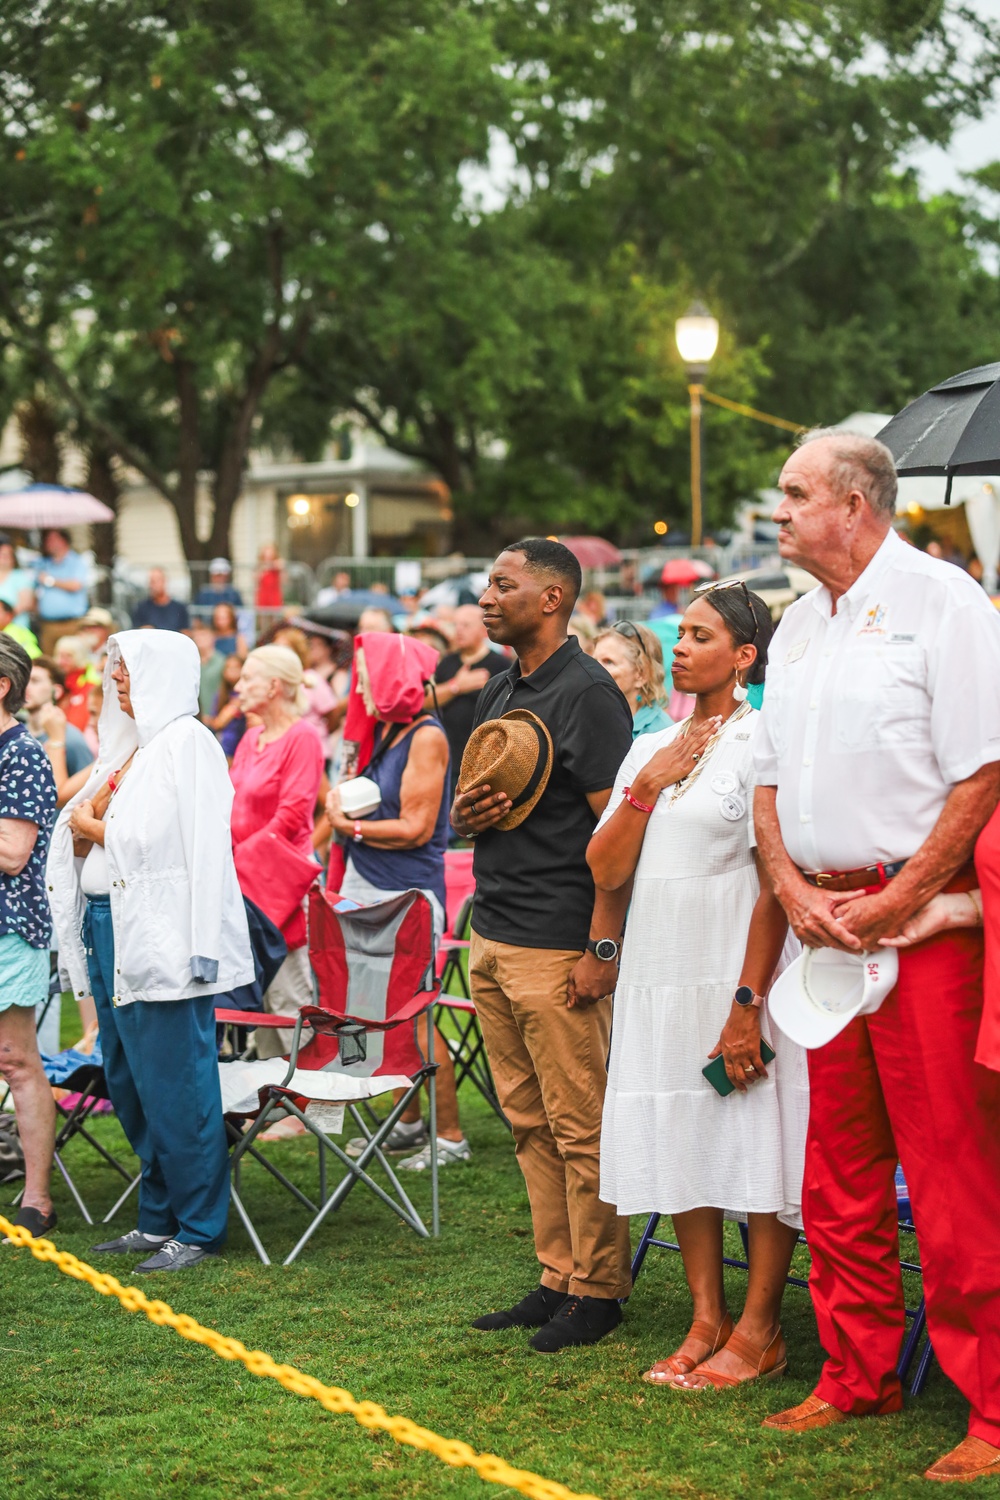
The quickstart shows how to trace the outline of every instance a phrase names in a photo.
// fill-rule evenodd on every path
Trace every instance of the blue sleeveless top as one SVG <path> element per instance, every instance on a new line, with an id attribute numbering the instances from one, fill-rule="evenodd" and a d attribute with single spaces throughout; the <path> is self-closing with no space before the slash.
<path id="1" fill-rule="evenodd" d="M 346 843 L 345 854 L 359 874 L 380 890 L 392 891 L 416 888 L 431 890 L 441 903 L 442 909 L 446 908 L 444 858 L 448 840 L 448 799 L 449 775 L 446 771 L 439 810 L 433 835 L 427 844 L 408 850 L 393 850 L 352 842 Z M 379 727 L 375 747 L 376 757 L 362 773 L 379 786 L 382 798 L 380 806 L 361 821 L 368 822 L 397 819 L 400 815 L 400 791 L 402 778 L 416 730 L 411 731 L 381 754 L 377 752 L 382 740 Z M 419 726 L 432 725 L 444 735 L 443 727 L 432 715 Z"/>

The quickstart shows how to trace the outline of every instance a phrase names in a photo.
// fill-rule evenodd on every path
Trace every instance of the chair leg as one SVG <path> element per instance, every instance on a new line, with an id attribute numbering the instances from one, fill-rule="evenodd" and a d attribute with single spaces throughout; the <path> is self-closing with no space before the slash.
<path id="1" fill-rule="evenodd" d="M 101 1222 L 108 1223 L 123 1205 L 141 1181 L 141 1173 L 137 1173 L 131 1180 L 125 1190 Z"/>
<path id="2" fill-rule="evenodd" d="M 655 1211 L 649 1217 L 643 1231 L 632 1261 L 631 1274 L 633 1285 L 637 1279 L 641 1270 L 652 1240 L 655 1234 L 661 1215 Z"/>
<path id="3" fill-rule="evenodd" d="M 88 1225 L 93 1225 L 93 1221 L 82 1198 L 75 1185 L 71 1176 L 62 1161 L 60 1154 L 57 1150 L 54 1154 L 54 1161 L 66 1184 L 81 1214 Z"/>
<path id="4" fill-rule="evenodd" d="M 239 1216 L 255 1250 L 263 1264 L 270 1265 L 270 1261 L 245 1208 L 236 1190 L 231 1185 L 231 1198 L 236 1207 Z"/>
<path id="5" fill-rule="evenodd" d="M 436 1068 L 430 1075 L 428 1084 L 429 1102 L 429 1119 L 432 1207 L 432 1235 L 439 1238 L 440 1230 L 437 1121 Z M 435 1038 L 436 1029 L 432 1018 L 428 1028 L 428 1064 L 434 1066 Z"/>
<path id="6" fill-rule="evenodd" d="M 407 1091 L 386 1117 L 378 1134 L 371 1139 L 358 1159 L 353 1162 L 335 1142 L 324 1136 L 328 1148 L 347 1169 L 344 1177 L 324 1204 L 283 1263 L 286 1267 L 293 1262 L 329 1213 L 336 1211 L 359 1180 L 422 1237 L 428 1237 L 428 1230 L 379 1147 L 418 1090 L 419 1083 Z M 376 1158 L 398 1195 L 399 1201 L 392 1198 L 364 1169 L 372 1157 Z M 285 1106 L 300 1119 L 315 1136 L 323 1135 L 290 1100 Z"/>

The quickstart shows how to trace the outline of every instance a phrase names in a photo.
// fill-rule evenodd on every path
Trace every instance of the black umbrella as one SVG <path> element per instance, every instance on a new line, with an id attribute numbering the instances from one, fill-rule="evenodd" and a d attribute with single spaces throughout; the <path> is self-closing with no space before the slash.
<path id="1" fill-rule="evenodd" d="M 953 475 L 958 474 L 996 474 L 1000 468 L 1000 362 L 978 367 L 947 379 L 908 405 L 879 432 L 878 437 L 893 453 L 900 476 L 946 475 L 945 504 L 950 504 Z"/>

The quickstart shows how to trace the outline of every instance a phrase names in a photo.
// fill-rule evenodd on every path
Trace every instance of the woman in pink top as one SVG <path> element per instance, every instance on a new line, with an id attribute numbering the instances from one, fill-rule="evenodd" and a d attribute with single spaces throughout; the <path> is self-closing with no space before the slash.
<path id="1" fill-rule="evenodd" d="M 260 906 L 281 929 L 290 952 L 265 995 L 265 1006 L 273 1013 L 293 1013 L 312 1000 L 303 895 L 319 869 L 311 856 L 314 812 L 324 767 L 323 748 L 317 731 L 302 717 L 305 707 L 300 660 L 288 647 L 269 645 L 249 652 L 238 686 L 242 708 L 261 722 L 246 732 L 237 749 L 230 772 L 235 791 L 231 822 L 236 866 L 243 894 Z M 260 1058 L 286 1054 L 291 1046 L 292 1031 L 259 1028 L 256 1047 Z"/>

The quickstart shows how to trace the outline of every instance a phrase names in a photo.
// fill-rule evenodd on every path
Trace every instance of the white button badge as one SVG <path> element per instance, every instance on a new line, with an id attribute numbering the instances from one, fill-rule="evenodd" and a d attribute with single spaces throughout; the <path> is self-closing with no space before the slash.
<path id="1" fill-rule="evenodd" d="M 738 821 L 746 814 L 747 806 L 745 799 L 735 793 L 730 793 L 722 798 L 720 805 L 720 812 L 727 821 Z"/>
<path id="2" fill-rule="evenodd" d="M 736 790 L 737 780 L 733 774 L 726 772 L 717 772 L 710 780 L 711 790 L 718 795 L 723 796 Z"/>

